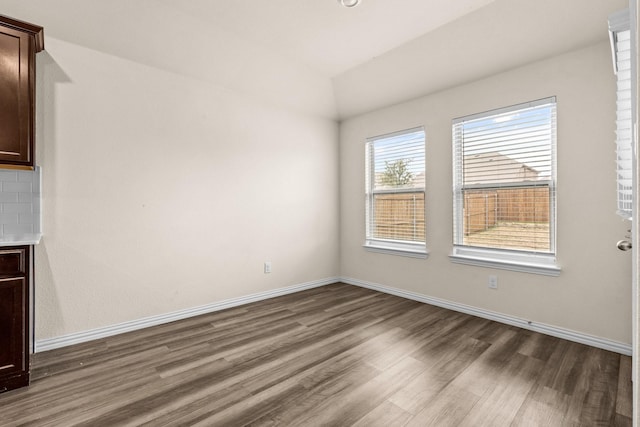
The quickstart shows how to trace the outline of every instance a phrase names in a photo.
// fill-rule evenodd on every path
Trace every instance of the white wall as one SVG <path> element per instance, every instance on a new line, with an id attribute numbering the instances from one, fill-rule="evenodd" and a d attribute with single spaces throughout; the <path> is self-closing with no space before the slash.
<path id="1" fill-rule="evenodd" d="M 47 35 L 45 52 L 38 55 L 37 142 L 37 163 L 43 167 L 43 239 L 36 249 L 36 340 L 65 335 L 335 276 L 338 272 L 338 131 L 336 121 L 273 101 L 271 89 L 238 91 L 230 85 L 100 52 Z M 293 87 L 306 85 L 315 78 L 302 73 L 297 81 L 285 76 Z M 258 67 L 245 71 L 244 79 L 265 72 Z M 263 261 L 273 261 L 273 273 L 263 274 Z M 301 95 L 308 106 L 316 87 Z M 255 77 L 265 85 L 269 79 Z"/>
<path id="2" fill-rule="evenodd" d="M 343 121 L 340 134 L 341 212 L 341 276 L 392 287 L 558 327 L 627 344 L 631 343 L 631 256 L 616 249 L 615 242 L 623 237 L 630 225 L 615 214 L 615 177 L 614 154 L 615 84 L 608 43 L 600 44 L 544 60 L 438 93 Z M 454 264 L 448 258 L 452 244 L 452 201 L 451 120 L 456 117 L 555 95 L 557 96 L 558 120 L 558 259 L 563 271 L 558 278 Z M 426 127 L 427 182 L 426 186 L 427 244 L 430 255 L 427 260 L 415 259 L 368 252 L 363 247 L 365 229 L 364 180 L 364 140 L 369 137 L 421 125 Z M 490 274 L 498 274 L 500 288 L 496 291 L 488 289 L 487 280 Z"/>

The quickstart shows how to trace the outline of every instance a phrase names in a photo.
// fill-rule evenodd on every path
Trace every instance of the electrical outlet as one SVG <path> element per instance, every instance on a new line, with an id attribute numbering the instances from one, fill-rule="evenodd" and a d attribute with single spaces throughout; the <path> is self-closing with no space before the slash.
<path id="1" fill-rule="evenodd" d="M 264 264 L 264 274 L 271 273 L 272 269 L 272 265 L 271 261 L 265 261 Z"/>
<path id="2" fill-rule="evenodd" d="M 490 275 L 488 279 L 488 287 L 491 289 L 497 289 L 498 287 L 498 277 L 495 275 Z"/>

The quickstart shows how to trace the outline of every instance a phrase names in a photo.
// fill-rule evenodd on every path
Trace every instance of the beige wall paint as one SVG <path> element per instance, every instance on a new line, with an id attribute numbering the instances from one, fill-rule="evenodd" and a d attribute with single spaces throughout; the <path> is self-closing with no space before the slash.
<path id="1" fill-rule="evenodd" d="M 118 57 L 47 36 L 46 51 L 38 55 L 38 144 L 37 161 L 43 172 L 43 242 L 36 247 L 36 340 L 47 339 L 334 276 L 338 274 L 338 126 L 334 120 L 271 102 L 270 89 L 239 92 L 225 85 Z M 293 87 L 308 85 L 313 79 L 302 73 L 297 80 L 285 75 Z M 309 105 L 317 88 L 296 95 L 308 97 L 300 105 Z M 273 273 L 263 274 L 263 261 L 273 261 Z M 257 68 L 243 71 L 258 76 L 263 71 Z"/>
<path id="2" fill-rule="evenodd" d="M 393 287 L 625 343 L 631 343 L 631 256 L 616 249 L 615 242 L 624 236 L 630 225 L 615 214 L 614 124 L 615 116 L 615 85 L 608 43 L 600 44 L 537 62 L 478 81 L 343 121 L 340 134 L 341 212 L 341 272 L 343 276 Z M 556 95 L 558 110 L 558 259 L 563 271 L 558 278 L 454 264 L 449 261 L 452 238 L 452 217 L 451 119 L 469 114 L 542 98 Z M 426 127 L 427 185 L 427 246 L 431 256 L 425 260 L 367 252 L 362 246 L 364 239 L 364 142 L 365 138 L 422 125 Z M 488 289 L 487 280 L 490 274 L 498 274 L 500 288 L 496 291 Z"/>

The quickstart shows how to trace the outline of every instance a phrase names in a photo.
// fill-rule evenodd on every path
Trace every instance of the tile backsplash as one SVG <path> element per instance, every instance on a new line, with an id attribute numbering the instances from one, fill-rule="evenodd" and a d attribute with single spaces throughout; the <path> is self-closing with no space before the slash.
<path id="1" fill-rule="evenodd" d="M 0 245 L 13 244 L 34 244 L 39 242 L 41 235 L 41 196 L 40 189 L 41 178 L 40 167 L 36 167 L 33 171 L 0 169 Z"/>

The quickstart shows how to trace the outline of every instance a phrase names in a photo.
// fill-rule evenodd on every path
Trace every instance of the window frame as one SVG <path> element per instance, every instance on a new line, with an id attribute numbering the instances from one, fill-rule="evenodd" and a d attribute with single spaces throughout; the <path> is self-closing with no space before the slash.
<path id="1" fill-rule="evenodd" d="M 553 96 L 538 100 L 523 103 L 457 118 L 452 121 L 453 177 L 453 247 L 450 256 L 450 260 L 455 263 L 486 267 L 553 276 L 559 276 L 561 269 L 557 263 L 557 248 L 556 244 L 557 224 L 556 218 L 557 214 L 557 153 L 556 149 L 557 141 L 557 98 Z M 463 185 L 463 160 L 464 154 L 463 139 L 456 134 L 456 128 L 465 122 L 515 112 L 549 104 L 553 104 L 551 142 L 551 165 L 549 180 L 528 182 L 524 180 L 517 183 L 498 183 L 474 185 Z M 520 249 L 498 248 L 474 246 L 463 243 L 464 228 L 464 192 L 470 190 L 481 188 L 502 189 L 513 188 L 545 187 L 549 187 L 549 251 L 529 251 Z"/>
<path id="2" fill-rule="evenodd" d="M 420 126 L 368 138 L 365 142 L 365 240 L 363 247 L 368 251 L 392 255 L 397 255 L 423 259 L 428 257 L 428 251 L 426 247 L 426 134 L 424 126 Z M 406 134 L 417 133 L 422 132 L 423 155 L 425 156 L 423 173 L 425 174 L 425 184 L 419 188 L 379 189 L 375 189 L 375 171 L 373 153 L 375 143 Z M 372 237 L 372 229 L 375 205 L 374 201 L 375 195 L 386 194 L 407 194 L 416 193 L 422 194 L 424 201 L 424 208 L 421 213 L 425 224 L 425 236 L 422 242 L 417 241 L 386 239 Z"/>

